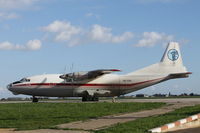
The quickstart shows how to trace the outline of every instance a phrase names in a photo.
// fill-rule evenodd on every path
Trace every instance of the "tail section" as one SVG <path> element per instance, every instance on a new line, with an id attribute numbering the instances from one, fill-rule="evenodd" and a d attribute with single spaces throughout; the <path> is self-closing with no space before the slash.
<path id="1" fill-rule="evenodd" d="M 162 58 L 160 62 L 160 67 L 163 68 L 163 72 L 172 73 L 183 73 L 187 72 L 186 68 L 183 64 L 182 58 L 179 45 L 177 42 L 170 42 L 167 47 Z"/>
<path id="2" fill-rule="evenodd" d="M 162 63 L 169 66 L 183 66 L 182 59 L 180 51 L 179 44 L 176 42 L 170 42 L 167 47 L 163 56 L 161 60 L 161 64 Z"/>
<path id="3" fill-rule="evenodd" d="M 176 42 L 170 42 L 167 47 L 162 58 L 160 62 L 139 70 L 128 74 L 129 75 L 151 75 L 174 74 L 180 74 L 188 73 L 186 68 L 183 64 L 183 63 L 180 51 L 179 44 Z"/>

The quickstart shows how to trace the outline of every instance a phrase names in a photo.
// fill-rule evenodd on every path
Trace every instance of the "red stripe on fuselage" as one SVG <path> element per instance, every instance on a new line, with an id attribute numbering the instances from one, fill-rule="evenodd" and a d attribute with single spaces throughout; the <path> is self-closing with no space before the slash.
<path id="1" fill-rule="evenodd" d="M 153 82 L 157 80 L 161 80 L 165 78 L 157 78 L 159 79 L 150 80 L 136 83 L 128 84 L 88 84 L 72 83 L 37 83 L 23 84 L 19 84 L 14 86 L 109 86 L 107 87 L 114 86 L 123 86 L 128 87 L 142 84 L 150 82 Z"/>

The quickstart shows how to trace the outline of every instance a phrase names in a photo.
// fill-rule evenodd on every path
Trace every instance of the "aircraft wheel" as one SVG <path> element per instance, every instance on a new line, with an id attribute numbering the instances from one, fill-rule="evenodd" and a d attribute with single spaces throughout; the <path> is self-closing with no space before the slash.
<path id="1" fill-rule="evenodd" d="M 99 98 L 95 96 L 93 96 L 92 99 L 92 101 L 99 101 Z"/>
<path id="2" fill-rule="evenodd" d="M 92 96 L 88 96 L 88 101 L 93 101 L 93 97 Z"/>
<path id="3" fill-rule="evenodd" d="M 99 101 L 99 98 L 95 96 L 88 96 L 90 95 L 82 97 L 82 100 L 83 102 L 88 101 Z"/>
<path id="4" fill-rule="evenodd" d="M 87 101 L 87 97 L 85 96 L 83 97 L 82 98 L 82 102 L 83 102 Z"/>
<path id="5" fill-rule="evenodd" d="M 38 102 L 38 98 L 34 97 L 33 97 L 32 101 L 33 103 L 37 103 Z"/>

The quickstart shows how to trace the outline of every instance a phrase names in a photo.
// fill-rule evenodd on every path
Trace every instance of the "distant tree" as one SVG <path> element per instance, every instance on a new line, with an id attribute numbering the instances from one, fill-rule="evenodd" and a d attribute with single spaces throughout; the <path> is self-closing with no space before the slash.
<path id="1" fill-rule="evenodd" d="M 194 96 L 194 93 L 190 93 L 190 96 Z"/>

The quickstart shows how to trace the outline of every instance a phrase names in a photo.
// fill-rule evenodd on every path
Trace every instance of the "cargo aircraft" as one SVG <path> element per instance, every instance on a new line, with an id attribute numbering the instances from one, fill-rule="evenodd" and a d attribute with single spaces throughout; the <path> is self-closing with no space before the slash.
<path id="1" fill-rule="evenodd" d="M 32 102 L 38 102 L 38 96 L 57 97 L 82 97 L 82 101 L 98 101 L 98 97 L 113 97 L 122 95 L 136 91 L 156 84 L 167 80 L 179 78 L 184 78 L 188 77 L 191 72 L 188 72 L 185 66 L 183 64 L 178 42 L 170 42 L 168 45 L 160 62 L 138 70 L 124 75 L 120 75 L 112 74 L 114 72 L 118 72 L 121 70 L 115 69 L 103 69 L 95 70 L 84 72 L 76 72 L 65 74 L 47 74 L 28 77 L 22 79 L 18 81 L 11 83 L 6 87 L 14 94 L 22 94 L 29 95 L 33 96 Z"/>

